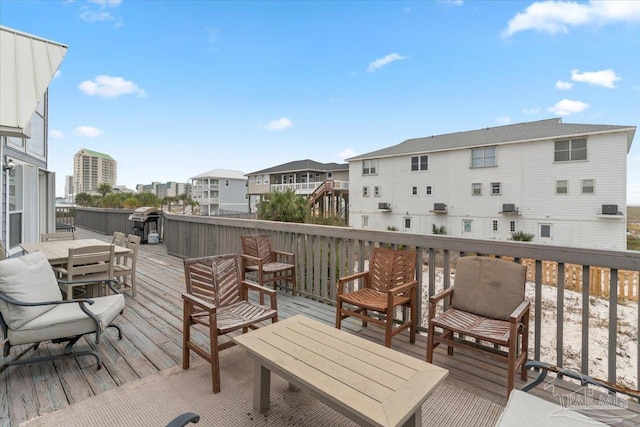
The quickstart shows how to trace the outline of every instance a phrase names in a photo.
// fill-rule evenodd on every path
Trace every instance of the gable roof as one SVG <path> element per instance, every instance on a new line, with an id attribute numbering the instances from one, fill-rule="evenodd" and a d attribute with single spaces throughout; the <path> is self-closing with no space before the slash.
<path id="1" fill-rule="evenodd" d="M 236 179 L 241 180 L 246 180 L 244 172 L 236 170 L 220 169 L 215 169 L 210 171 L 200 174 L 191 178 L 191 179 L 210 178 Z"/>
<path id="2" fill-rule="evenodd" d="M 290 162 L 269 168 L 250 173 L 246 175 L 265 174 L 280 173 L 301 172 L 308 171 L 321 172 L 348 171 L 348 164 L 328 163 L 321 163 L 308 159 L 300 160 Z"/>
<path id="3" fill-rule="evenodd" d="M 347 161 L 351 161 L 383 157 L 389 157 L 419 153 L 431 152 L 513 143 L 580 136 L 603 133 L 627 132 L 627 150 L 629 150 L 635 133 L 636 126 L 577 124 L 562 123 L 561 117 L 543 120 L 496 127 L 489 127 L 480 129 L 406 140 L 399 144 L 347 159 Z"/>
<path id="4" fill-rule="evenodd" d="M 30 129 L 29 122 L 38 104 L 42 99 L 49 85 L 60 65 L 67 51 L 67 46 L 6 27 L 0 25 L 0 94 L 0 135 L 4 135 L 20 137 L 30 137 Z"/>

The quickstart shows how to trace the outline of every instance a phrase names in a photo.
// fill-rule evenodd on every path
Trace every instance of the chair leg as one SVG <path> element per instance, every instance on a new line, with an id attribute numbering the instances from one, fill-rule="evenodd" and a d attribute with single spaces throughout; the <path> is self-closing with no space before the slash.
<path id="1" fill-rule="evenodd" d="M 516 365 L 517 341 L 518 329 L 518 325 L 514 323 L 511 323 L 510 328 L 510 333 L 508 354 L 507 391 L 507 397 L 509 396 L 514 386 L 514 383 L 517 366 Z"/>
<path id="2" fill-rule="evenodd" d="M 291 280 L 292 286 L 292 296 L 296 296 L 297 294 L 297 285 L 296 274 L 295 270 L 296 269 L 292 270 Z"/>
<path id="3" fill-rule="evenodd" d="M 526 363 L 528 356 L 528 340 L 529 336 L 528 321 L 528 315 L 525 315 L 524 324 L 522 331 L 522 344 L 521 353 L 525 355 L 520 368 L 521 370 L 521 377 L 522 381 L 527 381 L 528 377 L 528 370 L 524 368 L 524 363 Z"/>
<path id="4" fill-rule="evenodd" d="M 414 294 L 414 298 L 412 298 L 410 306 L 411 325 L 410 328 L 410 343 L 413 344 L 416 342 L 416 322 L 417 302 Z"/>
<path id="5" fill-rule="evenodd" d="M 337 301 L 336 310 L 336 319 L 335 326 L 337 329 L 341 329 L 341 323 L 342 317 L 341 313 L 342 305 L 342 299 L 341 301 L 338 297 Z"/>
<path id="6" fill-rule="evenodd" d="M 190 320 L 191 314 L 190 305 L 185 301 L 183 304 L 183 339 L 182 343 L 183 351 L 183 369 L 188 369 L 190 364 L 190 353 L 189 349 L 190 335 Z"/>
<path id="7" fill-rule="evenodd" d="M 389 348 L 391 347 L 392 336 L 393 328 L 393 320 L 392 315 L 391 317 L 387 317 L 387 319 L 385 325 L 385 346 Z"/>
<path id="8" fill-rule="evenodd" d="M 212 315 L 210 321 L 210 348 L 212 377 L 213 393 L 215 394 L 220 392 L 221 388 L 220 379 L 219 356 L 218 341 L 217 326 L 214 317 L 216 315 Z"/>
<path id="9" fill-rule="evenodd" d="M 426 362 L 428 363 L 432 363 L 433 359 L 434 341 L 433 337 L 434 337 L 435 328 L 431 321 L 429 322 L 428 331 L 427 341 L 426 358 Z"/>
<path id="10" fill-rule="evenodd" d="M 362 310 L 357 310 L 355 311 L 360 311 L 362 315 L 363 314 L 366 318 L 368 316 L 368 312 L 367 309 L 360 309 Z M 362 325 L 363 327 L 367 327 L 368 323 L 367 321 L 363 319 L 362 321 Z"/>

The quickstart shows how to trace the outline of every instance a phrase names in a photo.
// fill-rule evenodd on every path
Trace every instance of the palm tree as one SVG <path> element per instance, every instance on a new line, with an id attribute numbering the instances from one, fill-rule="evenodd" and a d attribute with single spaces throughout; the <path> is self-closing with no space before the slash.
<path id="1" fill-rule="evenodd" d="M 106 194 L 111 193 L 112 193 L 113 190 L 111 185 L 107 183 L 100 183 L 96 191 L 103 196 L 104 198 Z"/>
<path id="2" fill-rule="evenodd" d="M 303 223 L 308 219 L 310 209 L 306 198 L 301 195 L 296 195 L 294 190 L 289 189 L 283 192 L 277 192 L 267 195 L 267 199 L 260 204 L 258 210 L 258 215 L 259 219 L 264 220 Z"/>
<path id="3" fill-rule="evenodd" d="M 178 194 L 177 199 L 181 201 L 182 207 L 182 213 L 185 214 L 185 213 L 187 202 L 191 198 L 185 193 L 183 193 L 179 195 Z"/>

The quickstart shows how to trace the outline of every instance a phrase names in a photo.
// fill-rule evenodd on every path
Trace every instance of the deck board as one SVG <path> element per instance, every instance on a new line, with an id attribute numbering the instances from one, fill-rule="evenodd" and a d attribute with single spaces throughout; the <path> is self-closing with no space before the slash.
<path id="1" fill-rule="evenodd" d="M 153 245 L 141 245 L 138 255 L 137 272 L 137 297 L 126 294 L 126 311 L 117 321 L 123 332 L 123 340 L 117 340 L 115 332 L 111 330 L 103 335 L 100 344 L 96 346 L 91 336 L 81 339 L 76 347 L 96 348 L 103 360 L 104 368 L 96 371 L 94 358 L 86 357 L 10 368 L 0 375 L 0 426 L 17 426 L 21 422 L 54 411 L 133 381 L 153 375 L 160 370 L 181 364 L 182 350 L 182 293 L 185 287 L 182 259 L 168 255 L 163 244 Z M 450 370 L 450 376 L 501 396 L 506 392 L 506 369 L 501 364 L 460 350 L 452 357 L 446 356 L 446 348 L 439 347 L 434 351 L 434 363 Z M 279 318 L 283 319 L 297 314 L 301 314 L 330 325 L 335 323 L 335 306 L 300 296 L 294 297 L 279 290 L 278 295 Z M 426 337 L 419 333 L 415 344 L 410 344 L 406 331 L 393 338 L 393 348 L 424 361 L 426 351 Z M 385 331 L 372 325 L 364 329 L 358 319 L 344 319 L 342 329 L 382 345 Z M 107 242 L 112 238 L 79 228 L 76 232 L 77 238 L 94 238 Z M 42 343 L 38 352 L 42 355 L 61 352 L 63 347 L 58 344 Z M 192 338 L 203 345 L 208 343 L 207 330 L 197 327 Z M 548 400 L 555 400 L 550 393 L 539 386 L 534 393 Z M 516 387 L 520 388 L 522 383 L 517 376 Z M 638 404 L 631 408 L 638 414 Z M 12 349 L 13 356 L 17 349 Z"/>

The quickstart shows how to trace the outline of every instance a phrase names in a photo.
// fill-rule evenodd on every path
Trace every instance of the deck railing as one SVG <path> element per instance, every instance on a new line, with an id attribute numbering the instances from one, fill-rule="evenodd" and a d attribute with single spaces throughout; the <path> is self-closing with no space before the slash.
<path id="1" fill-rule="evenodd" d="M 529 266 L 529 279 L 534 289 L 532 302 L 533 328 L 532 357 L 540 360 L 543 340 L 555 349 L 555 360 L 544 360 L 560 367 L 567 366 L 589 373 L 596 362 L 589 352 L 601 344 L 593 342 L 590 332 L 595 316 L 591 316 L 592 274 L 608 275 L 609 296 L 608 313 L 604 322 L 608 328 L 607 347 L 607 361 L 603 361 L 608 381 L 617 382 L 618 330 L 622 327 L 631 329 L 630 334 L 637 336 L 640 323 L 640 310 L 629 326 L 618 321 L 618 301 L 619 273 L 623 272 L 638 287 L 638 276 L 640 272 L 640 252 L 603 250 L 545 245 L 523 242 L 469 239 L 438 235 L 419 235 L 387 231 L 375 231 L 350 228 L 226 218 L 185 216 L 165 213 L 164 230 L 164 243 L 169 253 L 184 258 L 226 253 L 241 253 L 240 238 L 241 234 L 268 233 L 275 248 L 295 253 L 297 257 L 298 291 L 301 295 L 329 303 L 334 301 L 338 278 L 364 269 L 371 250 L 376 245 L 416 250 L 419 266 L 428 266 L 424 275 L 419 271 L 420 291 L 418 321 L 422 328 L 426 326 L 428 299 L 440 289 L 452 286 L 451 276 L 457 257 L 472 254 L 489 255 L 514 259 Z M 543 265 L 550 262 L 555 264 L 556 277 L 566 277 L 566 271 L 580 265 L 582 286 L 579 290 L 580 343 L 565 342 L 565 336 L 574 331 L 565 329 L 564 317 L 575 314 L 565 309 L 565 292 L 570 292 L 563 280 L 556 281 L 554 314 L 545 311 L 545 323 L 554 322 L 552 331 L 542 336 L 543 322 L 542 292 L 546 282 Z M 630 362 L 634 365 L 635 379 L 624 379 L 628 385 L 638 384 L 640 361 L 640 352 L 635 349 L 623 349 L 634 355 Z M 102 216 L 108 214 L 99 209 L 91 211 L 93 215 Z M 579 347 L 566 352 L 570 345 Z M 106 219 L 92 221 L 100 224 Z M 632 341 L 638 347 L 638 338 Z M 79 213 L 90 215 L 83 209 Z"/>
<path id="2" fill-rule="evenodd" d="M 271 192 L 281 192 L 285 191 L 289 189 L 294 191 L 299 194 L 311 194 L 318 187 L 323 184 L 324 181 L 317 181 L 319 182 L 314 182 L 282 184 L 271 184 L 270 189 Z M 348 189 L 348 181 L 334 181 L 334 189 Z"/>

